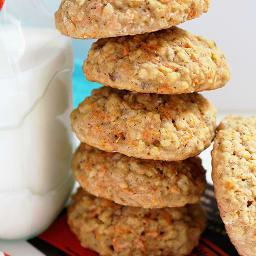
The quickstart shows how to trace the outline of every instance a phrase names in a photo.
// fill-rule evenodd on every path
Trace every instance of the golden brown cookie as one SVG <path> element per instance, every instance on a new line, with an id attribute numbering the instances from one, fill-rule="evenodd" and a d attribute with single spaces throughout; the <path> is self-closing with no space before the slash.
<path id="1" fill-rule="evenodd" d="M 133 91 L 145 93 L 170 94 L 178 94 L 195 92 L 209 90 L 213 90 L 224 86 L 230 78 L 230 71 L 224 55 L 216 46 L 214 42 L 199 36 L 195 36 L 186 31 L 175 27 L 153 33 L 133 36 L 121 37 L 106 39 L 101 39 L 94 43 L 90 49 L 87 61 L 85 61 L 83 68 L 85 75 L 88 80 L 97 82 L 106 86 Z"/>
<path id="2" fill-rule="evenodd" d="M 84 189 L 93 195 L 111 200 L 119 204 L 137 207 L 150 208 L 177 207 L 181 207 L 187 204 L 191 204 L 198 203 L 205 187 L 205 171 L 202 166 L 200 158 L 196 157 L 177 162 L 172 162 L 148 160 L 143 160 L 130 157 L 117 153 L 108 153 L 97 149 L 85 144 L 81 144 L 74 155 L 72 163 L 73 174 L 75 178 Z"/>
<path id="3" fill-rule="evenodd" d="M 55 15 L 55 21 L 57 29 L 63 34 L 71 37 L 84 39 L 113 37 L 118 36 L 140 34 L 155 31 L 177 25 L 191 19 L 198 17 L 203 13 L 208 11 L 209 5 L 209 0 L 188 0 L 184 1 L 174 0 L 114 0 L 110 1 L 106 0 L 63 0 L 58 10 Z"/>
<path id="4" fill-rule="evenodd" d="M 119 90 L 108 87 L 103 87 L 92 91 L 92 95 L 84 100 L 71 114 L 72 127 L 80 141 L 105 151 L 110 152 L 116 151 L 125 155 L 145 159 L 175 161 L 183 160 L 197 155 L 210 145 L 215 133 L 216 121 L 216 110 L 204 97 L 196 93 L 192 94 L 172 95 L 142 94 Z"/>
<path id="5" fill-rule="evenodd" d="M 123 206 L 116 204 L 111 201 L 105 199 L 97 198 L 80 189 L 74 196 L 68 211 L 68 223 L 71 229 L 80 241 L 82 246 L 93 250 L 104 256 L 118 256 L 116 255 L 128 256 L 132 255 L 141 256 L 145 255 L 150 256 L 178 256 L 188 255 L 198 243 L 200 236 L 204 229 L 205 225 L 205 215 L 200 205 L 189 205 L 185 207 L 177 208 L 147 209 Z"/>
<path id="6" fill-rule="evenodd" d="M 212 155 L 212 161 L 213 169 L 212 176 L 215 189 L 215 193 L 220 211 L 221 216 L 225 225 L 227 232 L 240 255 L 247 256 L 256 256 L 256 116 L 247 118 L 243 117 L 235 117 L 229 116 L 223 120 L 218 128 L 218 133 L 215 140 Z"/>

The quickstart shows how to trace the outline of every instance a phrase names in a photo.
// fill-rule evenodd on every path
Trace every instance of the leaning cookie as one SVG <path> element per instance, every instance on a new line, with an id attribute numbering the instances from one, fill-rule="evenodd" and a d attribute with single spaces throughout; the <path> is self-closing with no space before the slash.
<path id="1" fill-rule="evenodd" d="M 159 255 L 163 256 L 180 255 L 188 255 L 198 243 L 205 226 L 205 215 L 200 205 L 189 205 L 185 207 L 179 208 L 145 209 L 118 205 L 108 200 L 94 197 L 81 189 L 73 197 L 73 198 L 68 210 L 68 223 L 71 229 L 80 241 L 82 246 L 93 250 L 104 256 L 120 255 L 125 256 L 135 255 L 140 256 L 146 255 L 151 256 Z"/>
<path id="2" fill-rule="evenodd" d="M 119 90 L 108 87 L 103 87 L 93 91 L 91 96 L 87 98 L 72 112 L 71 117 L 72 127 L 80 141 L 105 151 L 110 152 L 116 151 L 125 155 L 145 159 L 175 161 L 183 160 L 197 155 L 210 145 L 215 133 L 216 119 L 216 110 L 204 97 L 196 93 L 192 94 L 172 95 L 142 94 Z"/>
<path id="3" fill-rule="evenodd" d="M 214 143 L 214 147 L 212 153 L 212 161 L 213 169 L 212 176 L 214 184 L 216 196 L 221 216 L 225 225 L 227 232 L 240 255 L 247 256 L 256 256 L 256 197 L 256 116 L 248 118 L 240 117 L 233 117 L 231 116 L 224 119 L 218 128 L 218 133 Z"/>
<path id="4" fill-rule="evenodd" d="M 173 162 L 147 160 L 143 160 L 130 157 L 117 153 L 108 153 L 94 148 L 85 144 L 81 144 L 74 155 L 72 163 L 73 174 L 75 178 L 84 189 L 90 193 L 98 197 L 102 197 L 113 201 L 119 204 L 137 207 L 150 208 L 177 207 L 181 207 L 187 204 L 191 204 L 198 203 L 205 187 L 205 171 L 202 166 L 200 158 L 195 157 L 183 161 Z"/>
<path id="5" fill-rule="evenodd" d="M 133 91 L 145 93 L 170 94 L 178 94 L 196 92 L 208 90 L 213 90 L 224 86 L 230 78 L 230 71 L 224 55 L 216 46 L 214 42 L 199 36 L 195 36 L 184 30 L 174 27 L 167 30 L 164 30 L 153 33 L 134 36 L 113 38 L 109 39 L 102 39 L 93 44 L 89 52 L 88 58 L 85 62 L 83 68 L 86 78 L 91 81 L 95 81 L 106 86 Z"/>
<path id="6" fill-rule="evenodd" d="M 127 35 L 143 34 L 143 33 L 155 31 L 177 25 L 191 19 L 198 17 L 203 13 L 208 11 L 209 5 L 209 0 L 185 0 L 187 1 L 169 0 L 162 1 L 156 0 L 124 0 L 120 1 L 92 0 L 63 0 L 58 10 L 55 15 L 55 21 L 57 29 L 63 34 L 71 37 L 83 39 L 100 38 L 104 38 Z"/>

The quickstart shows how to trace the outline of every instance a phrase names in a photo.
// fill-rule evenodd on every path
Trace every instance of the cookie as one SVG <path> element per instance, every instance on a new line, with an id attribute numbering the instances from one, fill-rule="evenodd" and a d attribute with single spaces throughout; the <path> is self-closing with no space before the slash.
<path id="1" fill-rule="evenodd" d="M 115 256 L 119 255 L 126 256 L 135 255 L 140 256 L 144 255 L 153 256 L 159 255 L 177 256 L 188 255 L 198 243 L 200 236 L 204 229 L 205 225 L 205 215 L 200 205 L 189 205 L 185 207 L 179 208 L 145 209 L 118 205 L 111 201 L 104 199 L 95 197 L 80 189 L 73 197 L 73 198 L 68 210 L 68 223 L 71 229 L 80 241 L 82 246 L 93 250 L 104 256 Z"/>
<path id="2" fill-rule="evenodd" d="M 213 169 L 212 176 L 215 189 L 215 193 L 220 211 L 221 216 L 225 225 L 227 232 L 240 255 L 247 256 L 256 256 L 256 166 L 256 116 L 247 118 L 241 117 L 233 117 L 231 116 L 224 119 L 219 126 L 212 153 L 212 161 Z"/>
<path id="3" fill-rule="evenodd" d="M 101 39 L 94 43 L 90 49 L 87 61 L 85 61 L 83 68 L 85 75 L 88 80 L 97 82 L 106 86 L 133 91 L 145 93 L 170 94 L 178 94 L 196 92 L 208 90 L 213 90 L 224 86 L 230 78 L 230 71 L 224 55 L 216 46 L 214 42 L 199 36 L 195 36 L 186 31 L 176 27 L 160 31 L 153 33 L 140 35 L 105 39 Z"/>
<path id="4" fill-rule="evenodd" d="M 72 166 L 74 177 L 85 190 L 98 197 L 102 197 L 113 201 L 118 204 L 136 207 L 151 208 L 176 207 L 181 207 L 189 203 L 190 204 L 198 203 L 205 187 L 205 171 L 202 166 L 201 161 L 198 157 L 192 158 L 182 161 L 176 162 L 172 162 L 148 160 L 142 160 L 116 153 L 108 153 L 94 148 L 85 144 L 81 144 L 73 157 Z"/>
<path id="5" fill-rule="evenodd" d="M 188 0 L 184 1 L 174 0 L 123 0 L 119 1 L 95 0 L 63 0 L 58 10 L 55 15 L 55 21 L 56 27 L 62 34 L 76 38 L 85 39 L 114 37 L 119 36 L 141 34 L 148 32 L 151 32 L 177 25 L 191 19 L 195 18 L 208 11 L 209 5 L 209 0 Z"/>
<path id="6" fill-rule="evenodd" d="M 71 114 L 71 121 L 72 127 L 80 141 L 105 151 L 110 152 L 116 151 L 125 155 L 145 159 L 175 161 L 183 160 L 197 155 L 210 145 L 215 133 L 216 119 L 216 110 L 204 97 L 196 93 L 192 94 L 172 95 L 142 94 L 119 90 L 108 87 L 103 87 L 92 91 L 92 95 L 84 100 Z"/>

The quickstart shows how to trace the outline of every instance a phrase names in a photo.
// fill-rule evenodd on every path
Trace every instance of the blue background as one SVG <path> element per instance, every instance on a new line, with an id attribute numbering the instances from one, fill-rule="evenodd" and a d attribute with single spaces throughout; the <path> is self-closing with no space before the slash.
<path id="1" fill-rule="evenodd" d="M 83 73 L 82 67 L 83 63 L 83 61 L 81 60 L 75 60 L 75 66 L 73 74 L 73 95 L 74 105 L 75 109 L 77 107 L 79 103 L 83 101 L 85 97 L 89 96 L 92 89 L 100 87 L 100 85 L 96 83 L 94 83 L 87 81 Z"/>
<path id="2" fill-rule="evenodd" d="M 86 40 L 72 39 L 72 41 L 74 52 L 74 62 L 73 83 L 73 94 L 74 106 L 75 108 L 83 101 L 85 97 L 89 96 L 91 94 L 91 90 L 99 87 L 103 86 L 96 83 L 91 82 L 87 81 L 84 75 L 82 68 L 84 60 L 87 59 L 89 49 L 90 49 L 91 45 L 95 40 Z"/>

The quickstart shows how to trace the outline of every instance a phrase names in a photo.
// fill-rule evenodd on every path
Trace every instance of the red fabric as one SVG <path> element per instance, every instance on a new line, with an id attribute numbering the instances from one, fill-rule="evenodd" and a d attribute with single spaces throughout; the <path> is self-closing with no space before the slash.
<path id="1" fill-rule="evenodd" d="M 209 248 L 206 246 L 200 243 L 197 247 L 196 250 L 197 251 L 193 253 L 189 256 L 218 256 L 220 255 L 225 256 L 225 254 L 217 254 Z"/>
<path id="2" fill-rule="evenodd" d="M 39 236 L 39 238 L 67 253 L 72 256 L 79 256 L 77 255 L 86 256 L 97 256 L 97 254 L 93 252 L 82 247 L 81 246 L 79 241 L 76 237 L 70 230 L 67 224 L 66 218 L 66 214 L 62 215 L 53 223 L 49 229 Z"/>
<path id="3" fill-rule="evenodd" d="M 0 0 L 0 12 L 2 8 L 5 0 Z"/>

